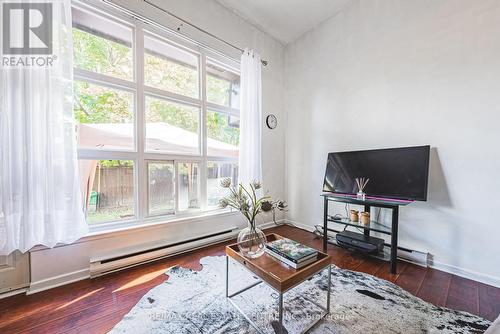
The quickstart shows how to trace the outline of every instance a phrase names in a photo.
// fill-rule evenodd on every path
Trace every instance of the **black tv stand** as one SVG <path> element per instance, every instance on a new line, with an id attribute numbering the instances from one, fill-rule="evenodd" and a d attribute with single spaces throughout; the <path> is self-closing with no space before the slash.
<path id="1" fill-rule="evenodd" d="M 399 207 L 408 205 L 413 202 L 400 200 L 377 198 L 372 198 L 368 197 L 364 200 L 357 199 L 357 196 L 326 193 L 322 195 L 324 199 L 324 212 L 323 235 L 323 251 L 327 252 L 328 236 L 328 230 L 339 234 L 339 231 L 328 227 L 328 222 L 333 222 L 348 226 L 352 226 L 363 229 L 365 235 L 369 236 L 371 231 L 377 232 L 391 236 L 391 243 L 384 246 L 390 246 L 390 272 L 395 275 L 397 267 L 398 232 Z M 390 229 L 387 227 L 372 220 L 369 225 L 365 225 L 359 222 L 352 222 L 348 219 L 334 219 L 329 213 L 329 202 L 335 202 L 359 205 L 364 206 L 364 211 L 369 213 L 371 207 L 387 208 L 392 210 L 392 220 Z"/>

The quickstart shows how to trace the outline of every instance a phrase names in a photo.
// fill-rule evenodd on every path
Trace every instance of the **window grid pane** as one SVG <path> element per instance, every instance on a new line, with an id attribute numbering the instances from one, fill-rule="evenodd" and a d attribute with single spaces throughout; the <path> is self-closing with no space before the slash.
<path id="1" fill-rule="evenodd" d="M 229 190 L 221 187 L 219 182 L 225 178 L 230 177 L 233 185 L 237 184 L 238 178 L 238 167 L 236 163 L 226 162 L 221 162 L 209 161 L 207 164 L 207 207 L 217 207 L 221 199 L 229 194 Z"/>
<path id="2" fill-rule="evenodd" d="M 220 180 L 229 176 L 236 185 L 238 174 L 237 158 L 239 153 L 239 117 L 218 109 L 214 104 L 239 110 L 240 75 L 217 61 L 198 55 L 197 51 L 192 53 L 145 32 L 143 40 L 137 42 L 144 45 L 144 66 L 134 68 L 134 54 L 133 29 L 141 29 L 136 26 L 132 28 L 109 18 L 74 7 L 73 12 L 74 60 L 75 67 L 91 72 L 80 72 L 85 78 L 76 76 L 74 107 L 79 147 L 90 160 L 80 160 L 88 186 L 83 188 L 88 222 L 92 224 L 133 219 L 136 204 L 135 183 L 139 185 L 138 194 L 147 191 L 146 201 L 140 201 L 139 212 L 146 217 L 159 216 L 217 207 L 220 199 L 227 194 L 227 189 L 220 188 Z M 144 78 L 144 83 L 138 82 L 139 92 L 144 95 L 144 85 L 165 91 L 165 98 L 156 97 L 160 92 L 144 96 L 145 108 L 135 115 L 135 93 L 126 88 L 120 90 L 121 82 L 112 78 L 133 81 L 135 71 Z M 158 153 L 158 161 L 145 161 L 136 150 L 136 130 L 135 116 L 144 119 L 144 138 L 138 138 L 147 153 Z M 206 133 L 204 138 L 200 138 L 200 124 L 201 106 L 210 101 L 214 110 L 205 110 Z M 200 99 L 200 77 L 206 77 L 206 101 L 196 101 L 192 99 Z M 183 155 L 195 155 L 197 161 L 173 161 Z M 140 175 L 135 175 L 134 161 L 147 168 L 139 168 Z M 200 145 L 205 142 L 207 149 L 206 155 L 202 155 Z M 101 160 L 109 150 L 111 160 Z M 232 161 L 217 161 L 216 157 L 228 158 Z M 93 159 L 93 150 L 102 152 Z M 201 68 L 200 59 L 207 59 Z M 93 77 L 92 72 L 104 76 Z M 208 156 L 213 160 L 206 162 Z M 206 174 L 205 179 L 199 177 Z M 201 188 L 205 193 L 202 197 Z"/>
<path id="3" fill-rule="evenodd" d="M 115 77 L 127 80 L 133 80 L 132 29 L 113 21 L 86 11 L 72 7 L 73 23 L 73 39 L 74 61 L 76 67 L 90 71 Z"/>
<path id="4" fill-rule="evenodd" d="M 206 118 L 207 134 L 207 153 L 209 156 L 232 157 L 237 158 L 239 154 L 240 122 L 238 117 L 218 112 L 208 110 Z"/>
<path id="5" fill-rule="evenodd" d="M 134 162 L 130 160 L 82 160 L 79 161 L 79 165 L 82 182 L 82 192 L 87 215 L 87 222 L 91 224 L 128 219 L 134 218 Z"/>
<path id="6" fill-rule="evenodd" d="M 148 215 L 173 214 L 175 209 L 175 195 L 174 172 L 174 162 L 148 162 L 148 200 L 149 206 Z"/>
<path id="7" fill-rule="evenodd" d="M 134 136 L 134 94 L 130 92 L 106 87 L 82 81 L 75 81 L 74 86 L 75 97 L 74 98 L 74 114 L 77 125 L 78 141 L 78 147 L 80 148 L 101 150 L 105 149 L 110 150 L 120 149 L 133 150 L 135 145 Z"/>
<path id="8" fill-rule="evenodd" d="M 208 60 L 206 64 L 207 78 L 207 101 L 213 103 L 238 109 L 239 108 L 240 88 L 240 76 L 234 72 L 230 71 L 215 63 Z"/>
<path id="9" fill-rule="evenodd" d="M 200 109 L 198 108 L 147 96 L 146 99 L 146 142 L 145 149 L 149 152 L 155 152 L 177 154 L 199 154 L 200 150 L 199 145 L 199 119 Z"/>
<path id="10" fill-rule="evenodd" d="M 180 163 L 177 165 L 178 169 L 178 190 L 179 194 L 178 198 L 179 202 L 179 211 L 191 210 L 200 208 L 200 193 L 199 170 L 199 163 Z"/>
<path id="11" fill-rule="evenodd" d="M 199 98 L 199 90 L 198 57 L 183 50 L 154 38 L 145 35 L 144 42 L 145 53 L 144 56 L 144 80 L 146 85 L 178 94 L 194 98 Z"/>

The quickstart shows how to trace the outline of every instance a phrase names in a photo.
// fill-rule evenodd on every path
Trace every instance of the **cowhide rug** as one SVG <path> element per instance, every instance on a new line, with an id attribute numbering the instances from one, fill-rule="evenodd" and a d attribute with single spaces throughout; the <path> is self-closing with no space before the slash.
<path id="1" fill-rule="evenodd" d="M 394 284 L 367 274 L 332 267 L 331 313 L 309 331 L 313 333 L 481 333 L 492 323 L 479 317 L 467 313 L 434 306 L 410 294 Z M 203 269 L 199 272 L 177 267 L 169 269 L 166 273 L 170 277 L 167 281 L 148 292 L 111 332 L 116 333 L 243 333 L 257 333 L 253 328 L 225 298 L 225 258 L 221 256 L 201 258 Z M 285 294 L 284 298 L 285 312 L 285 327 L 289 333 L 298 333 L 319 317 L 320 310 L 312 301 L 322 305 L 326 302 L 327 272 L 324 271 Z M 277 294 L 263 283 L 232 299 L 259 325 L 265 333 L 274 333 L 271 323 L 277 316 Z M 230 264 L 230 293 L 248 285 L 256 280 L 246 269 L 235 263 Z"/>

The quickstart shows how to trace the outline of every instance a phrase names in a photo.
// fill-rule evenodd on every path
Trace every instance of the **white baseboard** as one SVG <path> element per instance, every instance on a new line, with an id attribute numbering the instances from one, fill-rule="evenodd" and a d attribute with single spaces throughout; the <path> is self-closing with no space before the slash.
<path id="1" fill-rule="evenodd" d="M 90 277 L 89 267 L 84 269 L 53 277 L 32 283 L 26 292 L 26 294 L 31 294 L 86 279 Z M 500 287 L 500 279 L 495 277 L 476 272 L 450 265 L 434 261 L 430 266 L 430 267 L 463 277 L 487 284 L 497 287 Z M 313 226 L 304 224 L 287 219 L 282 219 L 277 221 L 278 223 L 290 225 L 312 233 L 315 229 Z M 262 229 L 267 229 L 278 226 L 273 222 L 267 222 L 258 226 Z M 25 292 L 23 290 L 13 291 L 12 294 Z M 234 235 L 226 239 L 229 240 L 234 237 Z M 221 240 L 217 242 L 222 242 L 225 240 Z M 200 248 L 198 247 L 194 247 L 193 249 Z"/>
<path id="2" fill-rule="evenodd" d="M 281 225 L 285 224 L 288 222 L 284 219 L 280 219 L 275 221 L 277 222 L 275 224 L 273 221 L 265 223 L 258 225 L 258 229 L 259 228 L 262 230 L 268 229 L 270 228 L 277 227 Z"/>
<path id="3" fill-rule="evenodd" d="M 430 267 L 439 270 L 472 280 L 500 288 L 500 278 L 485 274 L 466 269 L 462 268 L 452 265 L 433 261 L 430 265 Z"/>
<path id="4" fill-rule="evenodd" d="M 30 295 L 39 292 L 60 286 L 86 279 L 90 277 L 90 273 L 89 268 L 87 268 L 57 276 L 51 277 L 46 279 L 31 283 L 29 288 L 26 294 Z"/>
<path id="5" fill-rule="evenodd" d="M 434 261 L 430 261 L 429 267 L 472 280 L 500 288 L 500 278 L 485 274 L 462 268 L 452 265 Z M 307 231 L 313 232 L 316 229 L 312 226 L 303 224 L 287 219 L 285 220 L 290 223 L 290 224 Z"/>
<path id="6" fill-rule="evenodd" d="M 90 278 L 90 262 L 89 264 L 89 268 L 87 268 L 76 271 L 34 282 L 31 283 L 29 288 L 27 289 L 26 294 L 32 294 L 64 285 Z M 182 251 L 183 252 L 191 251 L 200 248 L 210 246 L 210 244 L 199 245 L 201 246 L 193 245 L 191 247 L 187 248 Z M 262 229 L 266 229 L 271 228 L 277 225 L 273 222 L 268 222 L 258 226 Z M 213 243 L 218 243 L 226 241 L 234 238 L 237 236 L 237 232 L 224 239 L 218 240 Z M 277 221 L 278 223 L 282 223 L 285 221 L 283 219 Z"/>
<path id="7" fill-rule="evenodd" d="M 315 227 L 310 225 L 303 224 L 289 219 L 285 219 L 286 223 L 290 225 L 298 228 L 309 232 L 313 232 L 315 231 Z"/>
<path id="8" fill-rule="evenodd" d="M 29 289 L 27 288 L 19 288 L 21 289 L 17 289 L 6 292 L 0 293 L 0 299 L 6 298 L 15 295 L 24 293 Z"/>
<path id="9" fill-rule="evenodd" d="M 270 222 L 263 224 L 259 225 L 259 228 L 264 229 L 262 230 L 267 229 L 284 225 L 286 225 L 294 227 L 310 232 L 314 232 L 315 228 L 312 226 L 307 225 L 303 224 L 287 219 L 281 219 L 276 221 L 278 224 L 273 223 L 275 222 Z"/>
<path id="10" fill-rule="evenodd" d="M 200 240 L 191 241 L 187 240 L 183 241 L 178 241 L 180 244 L 169 245 L 164 243 L 144 245 L 138 248 L 130 248 L 117 252 L 93 258 L 90 259 L 90 272 L 91 278 L 93 278 L 147 263 L 170 257 L 190 251 L 229 240 L 238 235 L 239 231 L 239 227 L 233 227 L 225 231 L 216 232 L 207 235 L 199 235 Z M 216 233 L 219 235 L 212 236 Z"/>

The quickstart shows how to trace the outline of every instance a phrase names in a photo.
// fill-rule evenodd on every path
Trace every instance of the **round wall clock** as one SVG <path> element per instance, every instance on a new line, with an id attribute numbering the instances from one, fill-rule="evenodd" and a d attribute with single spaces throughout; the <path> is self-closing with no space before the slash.
<path id="1" fill-rule="evenodd" d="M 268 128 L 271 129 L 275 129 L 277 125 L 277 117 L 273 114 L 269 114 L 266 118 L 266 123 Z"/>

